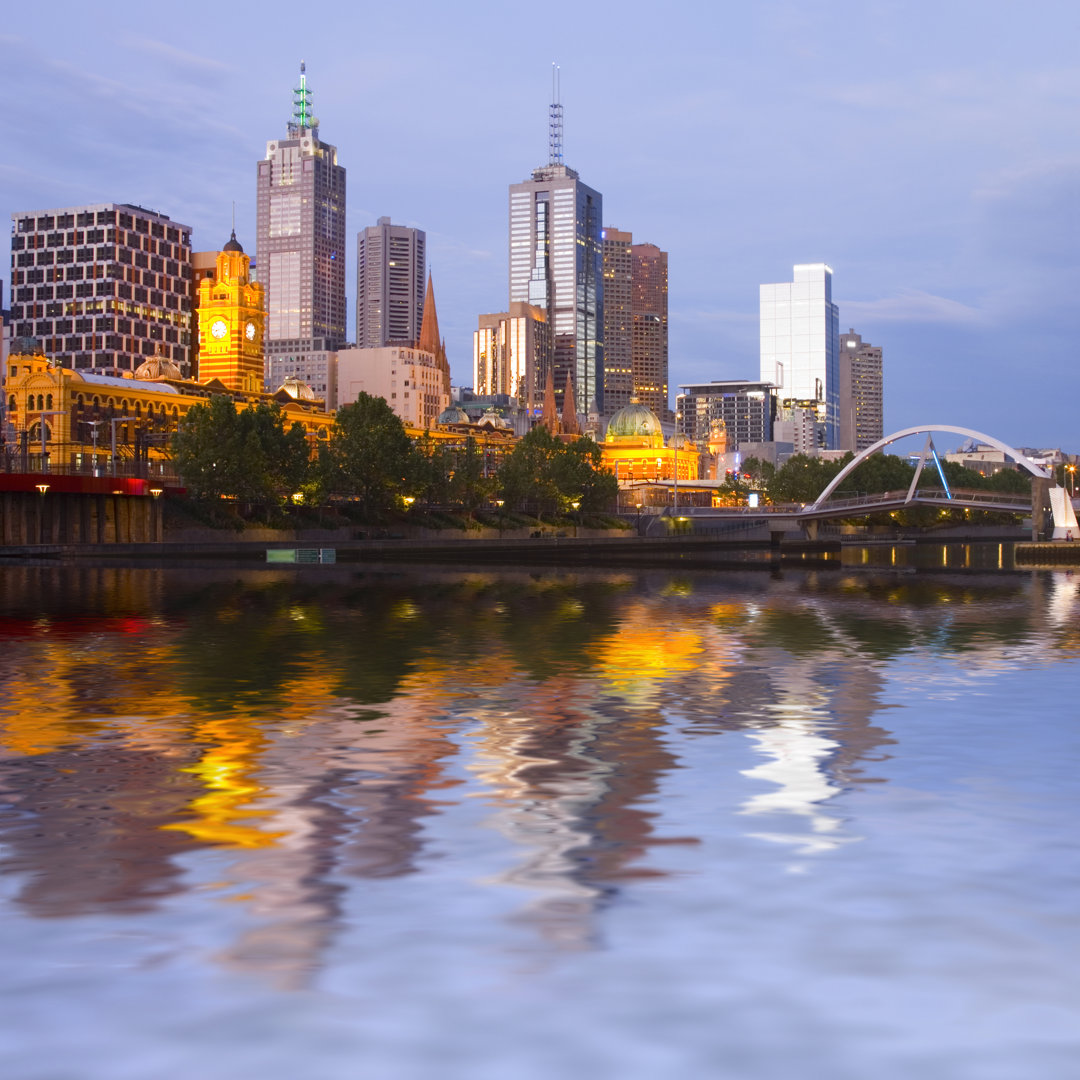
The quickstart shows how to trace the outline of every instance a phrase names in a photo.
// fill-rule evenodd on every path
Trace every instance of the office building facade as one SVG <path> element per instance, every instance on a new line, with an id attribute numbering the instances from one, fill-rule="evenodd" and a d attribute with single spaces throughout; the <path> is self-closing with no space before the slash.
<path id="1" fill-rule="evenodd" d="M 832 270 L 824 263 L 795 265 L 792 282 L 760 285 L 760 380 L 776 384 L 781 416 L 786 420 L 811 414 L 819 428 L 817 442 L 821 449 L 836 449 L 838 434 L 839 374 L 839 345 L 838 310 L 832 299 Z"/>
<path id="2" fill-rule="evenodd" d="M 774 423 L 777 411 L 777 390 L 771 383 L 740 380 L 720 380 L 704 383 L 681 385 L 676 401 L 676 429 L 698 447 L 709 444 L 714 422 L 721 421 L 725 430 L 727 451 L 737 451 L 741 446 L 772 442 L 774 437 Z"/>
<path id="3" fill-rule="evenodd" d="M 839 351 L 839 408 L 838 449 L 860 452 L 883 438 L 883 349 L 865 342 L 852 328 L 840 336 Z"/>
<path id="4" fill-rule="evenodd" d="M 191 373 L 191 229 L 162 214 L 133 205 L 109 203 L 12 214 L 11 263 L 11 320 L 14 337 L 36 338 L 53 361 L 69 369 L 117 373 L 133 370 L 151 355 L 166 355 L 186 377 Z"/>
<path id="5" fill-rule="evenodd" d="M 633 283 L 632 233 L 605 225 L 602 242 L 604 298 L 604 407 L 610 415 L 629 405 L 634 395 L 633 356 L 633 323 L 632 319 Z"/>
<path id="6" fill-rule="evenodd" d="M 635 397 L 667 423 L 674 418 L 669 403 L 668 366 L 668 255 L 654 244 L 638 244 L 632 246 L 632 366 Z"/>
<path id="7" fill-rule="evenodd" d="M 294 92 L 294 111 L 284 139 L 268 140 L 265 158 L 257 164 L 256 274 L 265 291 L 267 308 L 265 386 L 272 391 L 290 376 L 299 376 L 323 399 L 329 395 L 333 354 L 346 341 L 345 256 L 346 171 L 337 161 L 337 148 L 319 139 L 319 126 L 311 111 L 311 97 L 302 63 L 299 87 Z"/>
<path id="8" fill-rule="evenodd" d="M 580 180 L 579 174 L 562 162 L 562 106 L 553 103 L 548 165 L 534 170 L 529 180 L 509 186 L 509 303 L 528 303 L 545 311 L 554 342 L 554 383 L 560 408 L 568 376 L 573 386 L 576 412 L 584 416 L 592 403 L 604 408 L 604 302 L 602 256 L 602 196 Z"/>
<path id="9" fill-rule="evenodd" d="M 507 395 L 532 414 L 542 406 L 545 383 L 552 361 L 552 340 L 545 310 L 522 302 L 511 303 L 509 312 L 479 315 L 473 343 L 473 388 L 476 395 L 483 397 Z"/>
<path id="10" fill-rule="evenodd" d="M 415 342 L 419 340 L 425 291 L 426 235 L 422 230 L 392 224 L 389 217 L 380 217 L 376 225 L 360 230 L 357 236 L 356 347 L 368 348 L 384 346 L 392 342 Z"/>

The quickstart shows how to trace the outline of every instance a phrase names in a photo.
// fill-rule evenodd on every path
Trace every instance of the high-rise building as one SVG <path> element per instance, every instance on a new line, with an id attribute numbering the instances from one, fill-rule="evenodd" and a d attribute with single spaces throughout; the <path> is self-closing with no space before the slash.
<path id="1" fill-rule="evenodd" d="M 706 383 L 682 385 L 677 399 L 676 420 L 677 430 L 699 447 L 708 444 L 714 422 L 722 422 L 726 435 L 727 449 L 734 452 L 744 445 L 772 442 L 777 401 L 776 389 L 771 383 L 740 380 L 716 380 Z"/>
<path id="2" fill-rule="evenodd" d="M 883 348 L 865 342 L 852 328 L 840 338 L 839 355 L 839 428 L 837 449 L 861 452 L 883 437 Z"/>
<path id="3" fill-rule="evenodd" d="M 267 309 L 265 386 L 272 391 L 291 375 L 299 377 L 324 399 L 331 388 L 330 370 L 333 354 L 346 340 L 345 271 L 346 172 L 337 162 L 337 148 L 319 140 L 319 124 L 311 110 L 311 94 L 302 62 L 299 87 L 294 92 L 294 107 L 286 138 L 268 141 L 265 158 L 257 164 L 256 276 L 265 289 Z"/>
<path id="4" fill-rule="evenodd" d="M 200 278 L 196 310 L 198 326 L 198 378 L 204 384 L 215 378 L 228 389 L 248 393 L 258 393 L 262 387 L 264 375 L 264 330 L 265 318 L 262 285 L 251 280 L 250 260 L 237 240 L 234 230 L 230 239 L 216 256 L 213 274 Z"/>
<path id="5" fill-rule="evenodd" d="M 74 370 L 131 371 L 152 355 L 166 355 L 186 377 L 191 372 L 191 227 L 172 221 L 168 216 L 133 205 L 109 203 L 12 214 L 11 265 L 11 319 L 15 337 L 35 337 L 55 363 Z"/>
<path id="6" fill-rule="evenodd" d="M 668 357 L 667 254 L 652 244 L 634 244 L 632 234 L 608 225 L 603 231 L 604 315 L 604 408 L 610 415 L 636 399 L 666 421 L 674 419 L 668 403 Z"/>
<path id="7" fill-rule="evenodd" d="M 670 421 L 674 418 L 669 405 L 668 367 L 668 254 L 652 244 L 632 245 L 632 358 L 634 393 L 640 402 L 648 407 L 664 421 Z"/>
<path id="8" fill-rule="evenodd" d="M 511 303 L 509 312 L 479 315 L 474 339 L 473 388 L 476 395 L 484 397 L 502 394 L 512 397 L 531 414 L 541 407 L 552 356 L 551 334 L 545 310 L 521 302 Z"/>
<path id="9" fill-rule="evenodd" d="M 422 230 L 392 224 L 389 217 L 380 217 L 376 225 L 363 229 L 357 236 L 356 347 L 378 347 L 394 342 L 416 342 L 419 338 L 423 315 L 426 261 L 426 236 Z"/>
<path id="10" fill-rule="evenodd" d="M 534 170 L 531 179 L 509 186 L 509 303 L 527 303 L 545 310 L 554 341 L 554 382 L 558 399 L 561 404 L 568 376 L 573 383 L 576 411 L 584 416 L 593 402 L 603 408 L 604 354 L 603 344 L 604 310 L 601 239 L 602 195 L 582 182 L 577 172 L 563 163 L 562 140 L 562 107 L 557 100 L 550 107 L 549 164 Z"/>
<path id="11" fill-rule="evenodd" d="M 764 284 L 760 286 L 760 379 L 777 385 L 780 412 L 784 420 L 811 413 L 819 426 L 821 449 L 836 449 L 837 442 L 839 385 L 838 310 L 832 299 L 832 270 L 824 263 L 795 265 L 792 283 Z"/>
<path id="12" fill-rule="evenodd" d="M 633 281 L 632 233 L 620 231 L 613 226 L 604 226 L 602 237 L 604 292 L 604 407 L 611 415 L 630 404 L 634 394 L 633 363 L 633 326 L 632 321 Z"/>

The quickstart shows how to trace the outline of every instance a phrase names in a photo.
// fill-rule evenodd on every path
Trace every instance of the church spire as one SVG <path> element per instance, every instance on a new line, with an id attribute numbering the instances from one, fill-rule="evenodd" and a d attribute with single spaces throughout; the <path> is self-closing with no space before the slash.
<path id="1" fill-rule="evenodd" d="M 439 354 L 441 341 L 434 298 L 432 276 L 429 270 L 428 279 L 423 308 L 422 321 L 419 340 L 417 346 L 421 350 L 426 351 L 436 356 Z"/>
<path id="2" fill-rule="evenodd" d="M 562 422 L 562 431 L 567 434 L 580 434 L 573 385 L 571 374 L 567 372 L 566 382 L 563 399 Z"/>

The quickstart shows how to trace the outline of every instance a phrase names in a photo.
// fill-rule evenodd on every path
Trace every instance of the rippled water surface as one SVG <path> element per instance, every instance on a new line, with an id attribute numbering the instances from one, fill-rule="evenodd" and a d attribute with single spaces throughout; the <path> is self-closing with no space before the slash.
<path id="1" fill-rule="evenodd" d="M 1070 574 L 914 575 L 882 570 L 729 574 L 395 573 L 337 567 L 294 572 L 4 568 L 0 576 L 0 1074 L 8 1080 L 547 1078 L 1051 1078 L 1075 1077 L 1080 1059 L 1079 798 L 1080 591 Z"/>

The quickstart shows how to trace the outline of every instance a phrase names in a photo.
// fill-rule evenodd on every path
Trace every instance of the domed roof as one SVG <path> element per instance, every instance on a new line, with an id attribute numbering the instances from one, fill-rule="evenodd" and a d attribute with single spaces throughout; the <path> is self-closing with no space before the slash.
<path id="1" fill-rule="evenodd" d="M 670 439 L 668 445 L 676 449 L 687 448 L 692 448 L 694 444 L 683 432 L 675 432 Z"/>
<path id="2" fill-rule="evenodd" d="M 436 425 L 461 424 L 467 424 L 471 422 L 466 412 L 458 406 L 450 406 L 439 415 L 436 421 Z"/>
<path id="3" fill-rule="evenodd" d="M 278 389 L 278 392 L 284 391 L 296 400 L 312 401 L 316 400 L 315 394 L 311 387 L 295 376 L 291 376 L 286 378 Z"/>
<path id="4" fill-rule="evenodd" d="M 612 441 L 617 438 L 634 439 L 648 439 L 663 438 L 660 420 L 647 406 L 637 402 L 632 403 L 617 411 L 609 422 L 606 434 L 606 441 Z"/>
<path id="5" fill-rule="evenodd" d="M 147 360 L 134 370 L 133 377 L 137 379 L 150 381 L 172 379 L 183 379 L 182 373 L 178 366 L 164 356 L 156 355 Z"/>
<path id="6" fill-rule="evenodd" d="M 229 241 L 225 245 L 222 250 L 229 252 L 236 252 L 243 253 L 243 249 L 236 237 L 235 230 L 233 230 Z"/>
<path id="7" fill-rule="evenodd" d="M 29 336 L 23 336 L 12 339 L 10 350 L 10 355 L 31 356 L 43 356 L 44 354 L 39 339 Z"/>
<path id="8" fill-rule="evenodd" d="M 487 409 L 477 422 L 478 426 L 486 424 L 495 428 L 509 428 L 511 425 L 498 413 L 492 409 Z"/>

